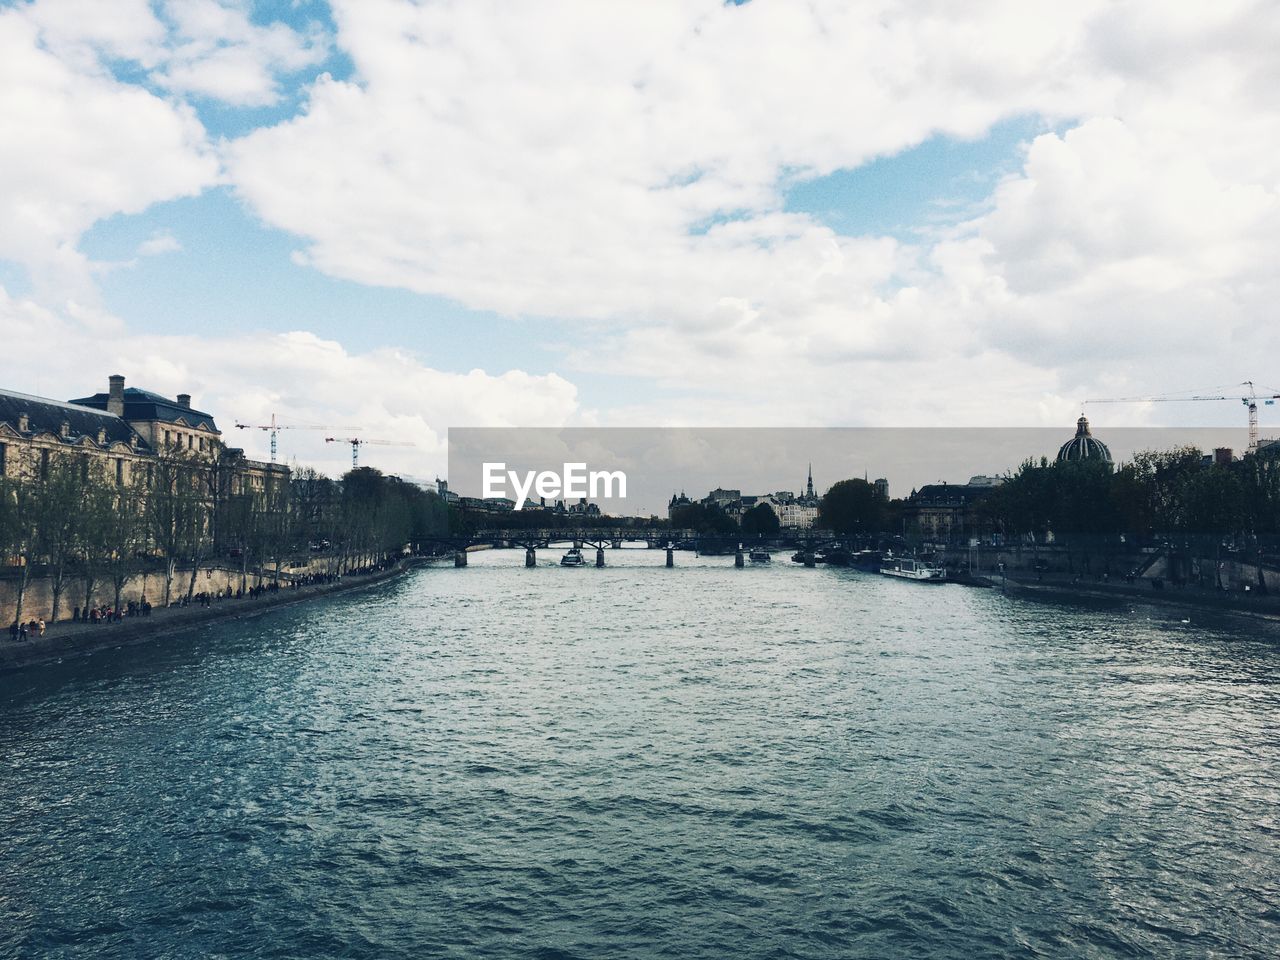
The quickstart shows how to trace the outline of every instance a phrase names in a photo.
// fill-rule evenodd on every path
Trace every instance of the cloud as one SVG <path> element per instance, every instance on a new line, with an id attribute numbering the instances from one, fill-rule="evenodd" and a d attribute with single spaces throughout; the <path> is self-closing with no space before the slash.
<path id="1" fill-rule="evenodd" d="M 46 9 L 42 4 L 29 17 L 27 7 L 0 11 L 0 128 L 21 133 L 0 137 L 0 257 L 25 266 L 39 290 L 51 301 L 92 303 L 97 299 L 87 260 L 77 247 L 80 237 L 92 224 L 110 215 L 136 213 L 157 202 L 198 193 L 217 178 L 218 162 L 206 141 L 204 129 L 188 107 L 157 97 L 139 86 L 119 82 L 96 65 L 58 56 L 43 43 L 37 16 Z M 142 28 L 135 33 L 108 33 L 113 50 L 144 42 L 148 31 Z M 86 18 L 80 36 L 109 26 L 107 18 Z"/>
<path id="2" fill-rule="evenodd" d="M 261 22 L 244 3 L 185 0 L 105 6 L 81 0 L 42 0 L 0 12 L 0 123 L 24 136 L 0 141 L 0 256 L 25 265 L 56 314 L 125 342 L 124 327 L 101 310 L 79 239 L 91 223 L 229 180 L 255 215 L 301 239 L 295 262 L 343 279 L 450 297 L 469 307 L 528 318 L 564 349 L 569 371 L 644 379 L 650 399 L 608 405 L 601 422 L 845 423 L 1014 422 L 1072 419 L 1079 397 L 1196 387 L 1267 376 L 1255 367 L 1280 347 L 1273 311 L 1280 283 L 1270 259 L 1280 237 L 1280 118 L 1272 92 L 1280 82 L 1280 10 L 1256 3 L 1032 3 L 992 0 L 963 5 L 702 0 L 514 6 L 490 0 L 334 0 L 335 45 L 354 65 L 350 79 L 306 76 L 330 49 L 324 31 Z M 1020 167 L 976 207 L 964 202 L 902 236 L 848 235 L 785 206 L 788 185 L 898 155 L 931 137 L 978 138 L 1002 119 L 1038 116 L 1046 132 L 1026 144 Z M 303 112 L 214 148 L 186 100 L 255 107 L 275 103 L 300 75 Z M 427 388 L 409 354 L 348 354 L 337 346 L 346 384 L 382 365 Z M 249 355 L 266 347 L 317 358 L 336 355 L 306 342 L 232 339 L 238 361 L 269 381 Z M 206 351 L 249 396 L 212 337 L 169 343 L 173 355 Z M 590 412 L 530 400 L 526 412 L 586 419 Z M 148 377 L 195 377 L 153 352 Z M 501 388 L 558 398 L 548 379 Z M 145 82 L 128 85 L 111 73 L 123 59 Z M 499 389 L 480 373 L 485 396 Z"/>
<path id="3" fill-rule="evenodd" d="M 280 101 L 279 76 L 290 75 L 322 61 L 327 52 L 327 40 L 317 27 L 305 36 L 279 22 L 264 26 L 252 23 L 246 5 L 229 0 L 167 0 L 163 9 L 173 25 L 173 36 L 162 66 L 152 74 L 154 81 L 171 91 L 207 97 L 236 106 L 269 106 Z"/>
<path id="4" fill-rule="evenodd" d="M 140 257 L 155 256 L 165 253 L 182 251 L 182 244 L 173 234 L 166 231 L 160 231 L 153 234 L 138 246 L 136 254 Z"/>
<path id="5" fill-rule="evenodd" d="M 824 417 L 881 415 L 918 420 L 963 409 L 994 416 L 1064 415 L 1082 395 L 1117 385 L 1223 382 L 1276 340 L 1266 329 L 1276 285 L 1265 251 L 1275 248 L 1280 130 L 1272 102 L 1280 21 L 1255 5 L 982 3 L 959 6 L 753 3 L 543 4 L 534 9 L 480 2 L 415 4 L 397 0 L 336 0 L 337 43 L 356 65 L 351 80 L 320 79 L 310 90 L 304 115 L 233 141 L 224 154 L 236 190 L 267 222 L 305 238 L 304 262 L 333 276 L 452 297 L 473 308 L 561 320 L 574 331 L 573 363 L 582 370 L 659 377 L 666 389 L 701 398 L 700 411 L 787 410 Z M 931 136 L 977 137 L 1004 117 L 1039 115 L 1059 128 L 1029 143 L 1023 169 L 998 187 L 979 216 L 910 241 L 841 235 L 810 217 L 785 213 L 785 185 L 902 152 Z M 630 410 L 666 415 L 667 402 Z"/>
<path id="6" fill-rule="evenodd" d="M 121 372 L 130 384 L 171 396 L 183 391 L 192 395 L 194 405 L 214 414 L 227 442 L 265 459 L 269 445 L 264 431 L 235 429 L 234 423 L 267 424 L 275 412 L 284 423 L 326 426 L 321 430 L 285 430 L 280 433 L 281 455 L 338 475 L 349 467 L 349 446 L 325 443 L 325 436 L 350 436 L 405 442 L 411 446 L 375 446 L 361 460 L 389 471 L 425 478 L 446 472 L 445 438 L 449 426 L 499 426 L 562 425 L 572 421 L 579 407 L 575 385 L 555 374 L 533 375 L 515 369 L 496 375 L 477 369 L 464 373 L 439 371 L 400 349 L 379 349 L 358 353 L 308 332 L 258 333 L 221 338 L 215 334 L 161 335 L 89 330 L 78 318 L 51 310 L 27 298 L 15 298 L 0 286 L 0 338 L 16 357 L 41 357 L 38 369 L 15 368 L 7 386 L 63 400 L 105 388 L 107 375 Z M 51 349 L 52 344 L 83 344 L 91 339 L 94 370 L 87 370 L 80 351 Z"/>

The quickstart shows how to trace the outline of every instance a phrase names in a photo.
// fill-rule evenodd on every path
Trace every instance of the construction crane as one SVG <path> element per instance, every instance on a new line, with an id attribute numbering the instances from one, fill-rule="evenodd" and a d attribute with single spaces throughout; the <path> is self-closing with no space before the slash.
<path id="1" fill-rule="evenodd" d="M 326 442 L 339 442 L 351 444 L 352 460 L 352 469 L 358 468 L 358 454 L 360 446 L 371 444 L 386 446 L 414 446 L 408 442 L 382 440 L 353 437 L 325 437 Z"/>
<path id="2" fill-rule="evenodd" d="M 1245 381 L 1237 386 L 1247 388 L 1248 392 L 1243 395 L 1204 395 L 1182 396 L 1163 395 L 1159 396 L 1093 399 L 1085 400 L 1084 404 L 1117 403 L 1190 402 L 1207 401 L 1233 401 L 1237 400 L 1248 408 L 1248 448 L 1250 452 L 1256 452 L 1259 441 L 1258 418 L 1258 402 L 1262 401 L 1264 405 L 1271 406 L 1280 398 L 1280 393 L 1267 393 L 1259 394 L 1256 390 L 1253 381 Z"/>
<path id="3" fill-rule="evenodd" d="M 233 425 L 238 429 L 256 429 L 269 432 L 270 440 L 270 462 L 275 463 L 277 458 L 278 431 L 283 430 L 340 430 L 345 428 L 339 426 L 329 425 L 282 424 L 277 422 L 276 416 L 273 412 L 270 424 L 251 425 L 237 422 Z"/>

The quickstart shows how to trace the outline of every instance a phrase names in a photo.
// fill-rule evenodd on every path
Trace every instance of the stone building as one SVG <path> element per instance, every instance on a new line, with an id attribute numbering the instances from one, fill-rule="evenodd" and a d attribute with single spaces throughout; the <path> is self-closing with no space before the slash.
<path id="1" fill-rule="evenodd" d="M 150 485 L 158 457 L 180 454 L 195 466 L 225 474 L 226 483 L 213 486 L 228 496 L 287 481 L 290 472 L 286 466 L 247 459 L 241 450 L 226 446 L 211 414 L 192 408 L 190 396 L 182 393 L 173 400 L 138 388 L 126 388 L 124 376 L 112 375 L 106 392 L 65 402 L 0 389 L 0 476 L 46 478 L 53 459 L 72 457 L 84 465 L 87 477 L 89 465 L 96 462 L 121 486 Z"/>
<path id="2" fill-rule="evenodd" d="M 988 477 L 975 477 L 967 484 L 927 484 L 913 491 L 904 503 L 903 515 L 905 530 L 927 541 L 949 543 L 980 535 L 984 532 L 977 508 L 979 502 L 991 493 L 999 483 Z"/>

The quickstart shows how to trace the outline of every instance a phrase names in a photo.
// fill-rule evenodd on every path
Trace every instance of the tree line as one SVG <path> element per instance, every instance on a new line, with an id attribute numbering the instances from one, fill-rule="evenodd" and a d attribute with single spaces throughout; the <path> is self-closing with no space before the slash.
<path id="1" fill-rule="evenodd" d="M 1155 543 L 1166 544 L 1197 558 L 1217 560 L 1226 552 L 1249 552 L 1258 557 L 1276 544 L 1280 529 L 1280 463 L 1254 454 L 1228 462 L 1216 462 L 1191 446 L 1162 451 L 1142 451 L 1117 469 L 1095 461 L 1025 462 L 977 505 L 982 525 L 1015 543 L 1040 544 L 1051 538 L 1067 549 L 1069 562 L 1074 549 L 1088 566 L 1090 554 L 1100 551 L 1108 555 Z"/>
<path id="2" fill-rule="evenodd" d="M 1260 563 L 1280 546 L 1280 461 L 1253 454 L 1231 461 L 1219 461 L 1192 447 L 1140 452 L 1118 468 L 1096 461 L 1027 460 L 988 490 L 971 496 L 952 535 L 989 537 L 1020 552 L 1027 546 L 1034 552 L 1050 541 L 1065 553 L 1069 569 L 1091 570 L 1095 558 L 1108 567 L 1111 559 L 1157 545 L 1205 568 L 1229 555 Z M 903 517 L 911 517 L 912 501 L 888 500 L 860 478 L 837 482 L 820 501 L 818 525 L 844 536 L 889 536 L 904 530 Z"/>
<path id="3" fill-rule="evenodd" d="M 123 482 L 105 459 L 56 453 L 44 461 L 21 461 L 0 480 L 0 560 L 8 568 L 16 597 L 15 618 L 21 623 L 31 577 L 48 577 L 51 600 L 48 619 L 55 621 L 72 605 L 86 609 L 108 597 L 118 610 L 125 585 L 135 574 L 155 572 L 162 577 L 162 603 L 194 596 L 199 568 L 214 563 L 239 571 L 242 591 L 251 577 L 279 581 L 286 566 L 319 560 L 327 574 L 338 574 L 373 565 L 448 529 L 448 509 L 435 493 L 365 466 L 335 480 L 309 469 L 251 474 L 238 467 L 236 459 L 219 449 L 211 458 L 176 450 L 148 460 L 146 473 L 135 482 Z M 66 594 L 72 582 L 79 586 L 75 598 Z"/>
<path id="4" fill-rule="evenodd" d="M 716 503 L 691 502 L 677 505 L 671 510 L 670 525 L 673 529 L 693 531 L 700 534 L 731 536 L 739 534 L 746 536 L 772 536 L 780 531 L 780 522 L 775 512 L 766 504 L 758 504 L 742 512 L 740 518 L 735 518 Z"/>

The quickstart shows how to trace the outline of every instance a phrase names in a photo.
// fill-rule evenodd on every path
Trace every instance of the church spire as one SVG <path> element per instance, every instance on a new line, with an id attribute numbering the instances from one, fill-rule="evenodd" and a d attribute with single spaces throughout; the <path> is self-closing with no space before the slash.
<path id="1" fill-rule="evenodd" d="M 806 491 L 806 495 L 809 499 L 814 497 L 814 492 L 812 472 L 812 464 L 810 461 L 808 468 L 808 474 Z"/>

